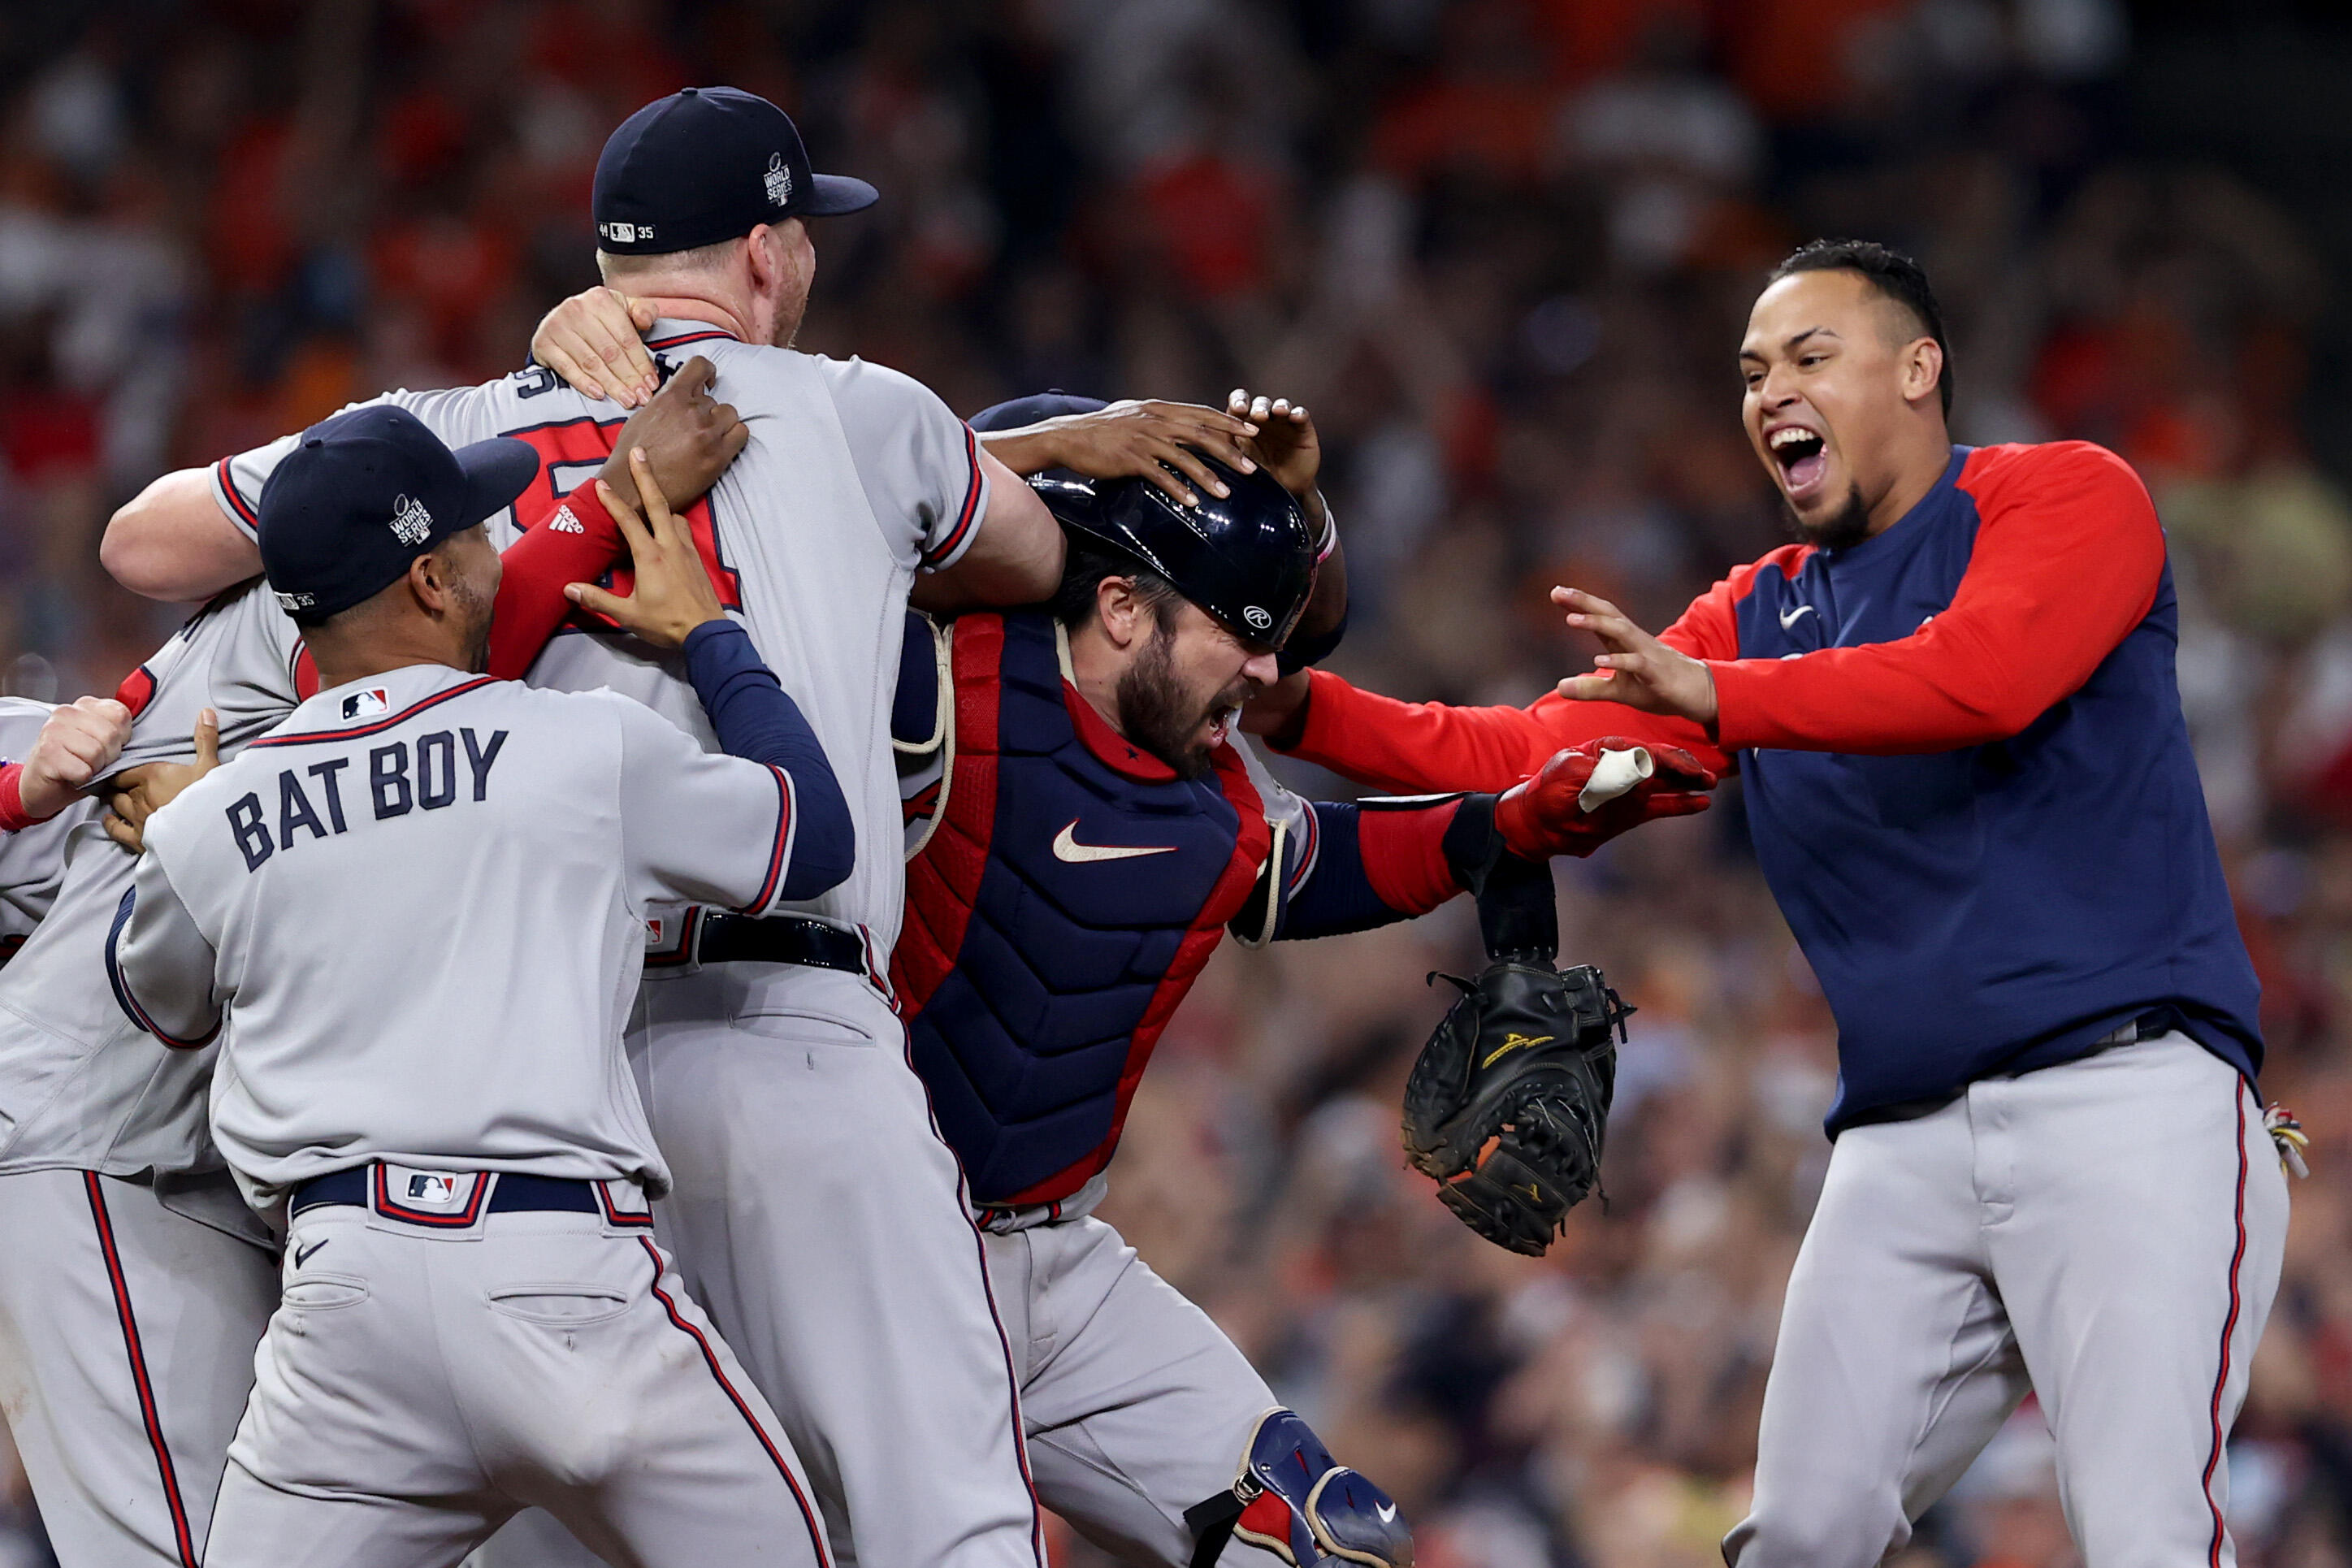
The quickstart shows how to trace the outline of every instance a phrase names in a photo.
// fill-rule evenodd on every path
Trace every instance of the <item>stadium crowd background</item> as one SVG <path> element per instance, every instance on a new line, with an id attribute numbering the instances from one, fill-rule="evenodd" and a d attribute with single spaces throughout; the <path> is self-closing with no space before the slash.
<path id="1" fill-rule="evenodd" d="M 1338 668 L 1397 695 L 1523 702 L 1582 659 L 1541 598 L 1554 580 L 1601 590 L 1657 627 L 1723 568 L 1778 542 L 1781 524 L 1738 425 L 1733 347 L 1760 271 L 1799 239 L 1834 231 L 1897 242 L 1929 264 L 1953 328 L 1962 439 L 2099 438 L 2133 460 L 2160 499 L 2182 591 L 2181 682 L 2248 936 L 2267 987 L 2268 1095 L 2297 1107 L 2315 1137 L 2279 1303 L 2230 1461 L 2241 1561 L 2268 1568 L 2352 1563 L 2352 518 L 2337 472 L 2352 447 L 2332 174 L 2348 40 L 2315 4 L 2126 7 L 2112 0 L 116 0 L 0 11 L 0 664 L 8 689 L 44 697 L 111 689 L 177 622 L 103 579 L 94 545 L 109 510 L 158 471 L 255 444 L 381 388 L 468 383 L 511 369 L 541 310 L 593 278 L 585 195 L 603 134 L 631 109 L 677 86 L 721 79 L 770 95 L 799 116 L 818 164 L 872 179 L 884 204 L 819 228 L 820 274 L 803 347 L 874 358 L 925 379 L 961 412 L 1041 388 L 1214 401 L 1235 384 L 1304 399 L 1322 430 L 1358 606 Z M 1159 1268 L 1210 1308 L 1348 1460 L 1381 1479 L 1417 1522 L 1424 1568 L 1696 1568 L 1741 1510 L 1781 1287 L 1824 1164 L 1834 1030 L 1747 853 L 1735 788 L 1709 817 L 1654 826 L 1561 872 L 1565 957 L 1598 962 L 1642 1008 L 1622 1070 L 1606 1187 L 1546 1260 L 1510 1258 L 1456 1226 L 1398 1156 L 1396 1099 L 1411 1055 L 1443 1006 L 1423 974 L 1475 962 L 1463 910 L 1384 932 L 1218 959 L 1172 1027 L 1137 1103 L 1108 1213 Z M 2071 1561 L 2040 1420 L 2029 1405 L 1927 1524 L 1906 1564 L 2055 1568 Z M 19 1476 L 8 1496 L 0 1568 L 47 1562 Z M 1061 1531 L 1062 1568 L 1100 1561 Z"/>

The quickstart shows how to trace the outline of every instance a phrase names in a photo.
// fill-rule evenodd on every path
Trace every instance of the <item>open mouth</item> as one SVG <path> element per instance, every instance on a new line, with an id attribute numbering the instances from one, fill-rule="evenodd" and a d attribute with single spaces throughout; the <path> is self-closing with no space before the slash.
<path id="1" fill-rule="evenodd" d="M 1787 426 L 1772 431 L 1767 439 L 1769 452 L 1780 468 L 1788 493 L 1794 499 L 1801 499 L 1819 487 L 1826 468 L 1825 441 L 1818 432 L 1801 426 Z"/>

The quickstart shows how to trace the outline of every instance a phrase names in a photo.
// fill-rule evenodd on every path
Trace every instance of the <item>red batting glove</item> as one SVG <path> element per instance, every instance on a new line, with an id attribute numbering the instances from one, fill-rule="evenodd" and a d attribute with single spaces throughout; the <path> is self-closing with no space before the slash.
<path id="1" fill-rule="evenodd" d="M 1538 861 L 1558 855 L 1585 857 L 1615 836 L 1653 818 L 1691 815 L 1706 809 L 1717 777 L 1680 747 L 1647 746 L 1654 767 L 1650 777 L 1587 813 L 1578 800 L 1604 752 L 1634 749 L 1640 743 L 1620 737 L 1603 737 L 1555 753 L 1537 774 L 1503 794 L 1496 802 L 1494 821 L 1508 849 L 1523 858 Z"/>

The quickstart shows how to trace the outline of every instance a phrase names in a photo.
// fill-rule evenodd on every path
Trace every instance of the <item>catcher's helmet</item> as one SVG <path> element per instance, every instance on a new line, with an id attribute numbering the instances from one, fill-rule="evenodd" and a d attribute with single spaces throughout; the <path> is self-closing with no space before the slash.
<path id="1" fill-rule="evenodd" d="M 1315 537 L 1295 499 L 1262 471 L 1243 475 L 1203 454 L 1195 454 L 1230 489 L 1220 499 L 1195 486 L 1198 508 L 1178 506 L 1156 487 L 1138 478 L 1090 482 L 1058 468 L 1031 480 L 1062 525 L 1083 541 L 1129 560 L 1167 580 L 1179 593 L 1252 643 L 1277 648 L 1286 640 L 1313 592 L 1317 563 Z M 1100 400 L 1055 391 L 1000 403 L 969 421 L 975 430 L 1012 429 L 1056 416 L 1095 412 L 1107 405 Z"/>
<path id="2" fill-rule="evenodd" d="M 1261 470 L 1245 476 L 1203 455 L 1201 459 L 1230 489 L 1222 499 L 1194 486 L 1200 505 L 1184 507 L 1142 479 L 1122 479 L 1092 483 L 1041 478 L 1031 481 L 1058 521 L 1077 539 L 1139 564 L 1168 581 L 1180 594 L 1251 644 L 1278 649 L 1288 637 L 1311 596 L 1318 569 L 1314 536 L 1294 497 Z"/>

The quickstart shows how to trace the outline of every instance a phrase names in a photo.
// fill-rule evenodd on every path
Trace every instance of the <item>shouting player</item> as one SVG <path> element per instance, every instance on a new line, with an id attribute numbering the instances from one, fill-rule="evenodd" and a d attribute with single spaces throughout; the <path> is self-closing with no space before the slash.
<path id="1" fill-rule="evenodd" d="M 1763 1413 L 1753 1510 L 1724 1544 L 1736 1568 L 1865 1568 L 1894 1552 L 2031 1387 L 2053 1430 L 2068 1523 L 2089 1563 L 2229 1563 L 2224 1446 L 2282 1267 L 2287 1191 L 2252 1080 L 2261 1061 L 2256 983 L 2231 911 L 2174 683 L 2177 608 L 2163 533 L 2143 486 L 2116 456 L 2084 442 L 1960 448 L 1947 435 L 1951 371 L 1937 304 L 1918 265 L 1874 243 L 1816 242 L 1790 257 L 1758 299 L 1739 353 L 1747 430 L 1801 539 L 1730 574 L 1656 638 L 1590 594 L 1556 589 L 1570 625 L 1600 637 L 1598 668 L 1523 710 L 1405 706 L 1316 671 L 1282 694 L 1298 706 L 1269 715 L 1295 752 L 1387 788 L 1506 788 L 1562 746 L 1602 731 L 1685 742 L 1705 758 L 1738 759 L 1759 861 L 1839 1021 L 1841 1071 L 1826 1183 L 1790 1279 Z"/>
<path id="2" fill-rule="evenodd" d="M 1485 880 L 1498 858 L 1582 854 L 1639 821 L 1700 809 L 1711 777 L 1671 750 L 1651 780 L 1588 816 L 1577 805 L 1601 748 L 1566 753 L 1507 795 L 1355 805 L 1300 801 L 1273 781 L 1230 733 L 1241 705 L 1276 679 L 1276 658 L 1314 591 L 1315 538 L 1286 486 L 1310 496 L 1316 462 L 1311 426 L 1259 403 L 1261 472 L 1246 476 L 1207 463 L 1218 484 L 1195 508 L 1174 506 L 1141 479 L 1088 487 L 1040 481 L 1072 539 L 1071 564 L 1052 609 L 961 616 L 903 661 L 898 743 L 911 759 L 908 926 L 894 966 L 919 1070 L 968 1175 L 1021 1363 L 1023 1407 L 1040 1498 L 1122 1559 L 1176 1567 L 1215 1560 L 1228 1535 L 1297 1562 L 1410 1563 L 1412 1540 L 1385 1493 L 1341 1467 L 1204 1314 L 1160 1279 L 1094 1214 L 1136 1085 L 1169 1018 L 1227 929 L 1249 944 L 1356 931 L 1412 917 Z"/>

